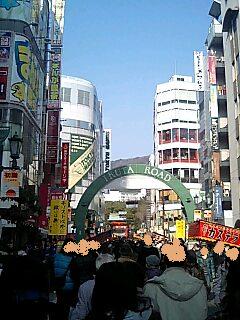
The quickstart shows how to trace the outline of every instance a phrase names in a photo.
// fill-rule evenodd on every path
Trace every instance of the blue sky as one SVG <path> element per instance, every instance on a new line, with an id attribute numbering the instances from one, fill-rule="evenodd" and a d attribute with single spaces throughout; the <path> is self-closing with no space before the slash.
<path id="1" fill-rule="evenodd" d="M 150 154 L 153 150 L 153 104 L 154 94 L 157 83 L 166 82 L 174 72 L 175 60 L 178 74 L 193 75 L 193 50 L 204 50 L 204 45 L 210 21 L 208 14 L 212 0 L 66 0 L 63 63 L 63 74 L 84 78 L 92 82 L 97 88 L 98 96 L 103 102 L 103 110 L 104 126 L 112 129 L 112 159 L 133 157 Z"/>

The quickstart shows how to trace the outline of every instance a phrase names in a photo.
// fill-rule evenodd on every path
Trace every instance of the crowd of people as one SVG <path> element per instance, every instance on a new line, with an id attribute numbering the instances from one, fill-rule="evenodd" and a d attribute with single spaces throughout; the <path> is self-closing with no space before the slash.
<path id="1" fill-rule="evenodd" d="M 195 320 L 218 319 L 235 320 L 240 319 L 240 288 L 238 284 L 240 269 L 240 260 L 232 261 L 228 259 L 225 253 L 215 254 L 212 243 L 195 243 L 191 249 L 182 241 L 186 256 L 185 261 L 170 261 L 167 256 L 160 253 L 163 242 L 153 245 L 147 245 L 141 240 L 135 241 L 127 239 L 120 239 L 107 241 L 97 250 L 92 250 L 86 255 L 64 252 L 64 246 L 72 239 L 66 239 L 60 249 L 54 242 L 46 242 L 44 248 L 34 245 L 21 249 L 18 256 L 12 256 L 4 267 L 1 276 L 1 292 L 2 312 L 7 315 L 1 319 L 14 319 L 18 318 L 44 320 L 180 320 Z M 208 249 L 208 254 L 204 257 L 200 251 L 205 245 Z"/>

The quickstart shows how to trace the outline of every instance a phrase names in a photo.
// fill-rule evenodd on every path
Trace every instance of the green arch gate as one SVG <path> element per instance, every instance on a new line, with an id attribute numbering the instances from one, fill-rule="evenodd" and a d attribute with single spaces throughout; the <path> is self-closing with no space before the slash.
<path id="1" fill-rule="evenodd" d="M 194 219 L 194 211 L 195 207 L 193 199 L 190 193 L 186 187 L 174 176 L 168 172 L 159 168 L 147 165 L 139 164 L 134 164 L 116 168 L 111 170 L 100 176 L 94 181 L 91 184 L 86 190 L 82 196 L 75 211 L 75 218 L 77 237 L 77 241 L 83 239 L 85 234 L 85 221 L 89 205 L 96 194 L 113 180 L 123 177 L 137 174 L 152 177 L 164 183 L 170 188 L 178 195 L 182 202 L 184 206 L 186 213 L 186 219 L 191 223 Z"/>

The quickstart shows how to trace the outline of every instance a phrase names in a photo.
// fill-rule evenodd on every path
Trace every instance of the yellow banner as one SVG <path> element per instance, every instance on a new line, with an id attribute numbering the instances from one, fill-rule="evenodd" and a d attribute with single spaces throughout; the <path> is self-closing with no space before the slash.
<path id="1" fill-rule="evenodd" d="M 49 231 L 49 235 L 67 235 L 68 219 L 68 201 L 66 200 L 62 200 L 59 199 L 55 200 L 51 200 L 50 211 Z"/>
<path id="2" fill-rule="evenodd" d="M 93 164 L 94 160 L 94 142 L 70 167 L 69 170 L 69 189 L 76 185 L 77 182 L 80 181 L 89 170 Z"/>
<path id="3" fill-rule="evenodd" d="M 180 238 L 185 239 L 185 229 L 186 225 L 185 224 L 185 220 L 177 220 L 176 223 L 176 238 Z"/>

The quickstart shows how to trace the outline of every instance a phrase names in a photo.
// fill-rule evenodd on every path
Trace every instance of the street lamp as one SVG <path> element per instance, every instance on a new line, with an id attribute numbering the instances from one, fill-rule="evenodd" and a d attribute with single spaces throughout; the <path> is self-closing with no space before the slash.
<path id="1" fill-rule="evenodd" d="M 198 199 L 199 199 L 198 195 L 195 195 L 194 198 L 194 202 L 197 206 L 198 204 Z"/>
<path id="2" fill-rule="evenodd" d="M 18 169 L 17 163 L 17 159 L 19 159 L 21 150 L 22 142 L 23 141 L 16 133 L 12 136 L 14 137 L 9 138 L 10 150 L 10 157 L 13 159 L 12 164 L 12 168 L 14 169 Z"/>
<path id="3" fill-rule="evenodd" d="M 211 204 L 211 196 L 208 194 L 206 197 L 206 202 L 208 208 Z"/>

